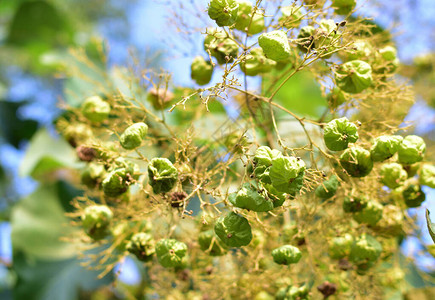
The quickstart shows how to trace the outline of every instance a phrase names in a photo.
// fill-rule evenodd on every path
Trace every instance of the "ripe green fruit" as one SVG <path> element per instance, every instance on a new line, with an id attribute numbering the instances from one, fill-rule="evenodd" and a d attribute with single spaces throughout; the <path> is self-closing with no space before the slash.
<path id="1" fill-rule="evenodd" d="M 435 188 L 435 166 L 433 165 L 426 164 L 422 166 L 419 173 L 419 182 L 422 186 L 423 185 L 427 186 L 431 188 Z"/>
<path id="2" fill-rule="evenodd" d="M 364 209 L 367 205 L 367 201 L 365 198 L 357 197 L 345 197 L 343 201 L 343 210 L 347 213 L 353 213 L 358 212 Z"/>
<path id="3" fill-rule="evenodd" d="M 155 243 L 153 238 L 151 234 L 143 232 L 141 232 L 133 235 L 131 239 L 127 245 L 127 251 L 136 256 L 138 260 L 145 262 L 151 261 L 155 251 Z"/>
<path id="4" fill-rule="evenodd" d="M 226 215 L 219 218 L 215 225 L 214 230 L 216 234 L 221 240 L 223 243 L 229 247 L 239 247 L 248 245 L 252 239 L 252 234 L 251 227 L 247 219 L 233 212 L 231 212 Z"/>
<path id="5" fill-rule="evenodd" d="M 161 265 L 166 268 L 170 268 L 174 267 L 174 268 L 183 266 L 184 262 L 183 259 L 185 258 L 187 251 L 187 245 L 184 243 L 174 239 L 163 239 L 158 241 L 156 245 L 155 250 L 158 260 Z"/>
<path id="6" fill-rule="evenodd" d="M 225 254 L 227 252 L 227 248 L 223 245 L 221 243 L 218 238 L 215 234 L 213 230 L 212 229 L 200 233 L 198 237 L 198 242 L 200 246 L 201 250 L 212 256 L 221 256 Z"/>
<path id="7" fill-rule="evenodd" d="M 351 60 L 363 60 L 365 61 L 373 55 L 373 50 L 369 43 L 363 40 L 358 40 L 353 43 L 351 47 L 351 50 L 348 51 L 348 59 Z"/>
<path id="8" fill-rule="evenodd" d="M 402 193 L 406 205 L 411 208 L 419 207 L 425 200 L 426 199 L 425 195 L 426 194 L 422 191 L 421 186 L 414 184 L 410 184 Z"/>
<path id="9" fill-rule="evenodd" d="M 315 41 L 314 42 L 316 48 L 321 49 L 323 59 L 324 58 L 328 58 L 332 56 L 331 52 L 335 50 L 338 42 L 337 39 L 339 35 L 337 32 L 337 26 L 335 21 L 331 19 L 322 19 L 319 23 L 319 28 L 315 32 L 314 37 Z"/>
<path id="10" fill-rule="evenodd" d="M 380 243 L 373 237 L 364 233 L 362 236 L 357 239 L 352 246 L 350 255 L 349 256 L 350 261 L 355 262 L 353 263 L 360 264 L 366 262 L 375 262 L 379 257 L 382 252 L 382 247 Z"/>
<path id="11" fill-rule="evenodd" d="M 121 195 L 127 191 L 129 186 L 130 179 L 128 175 L 130 173 L 124 168 L 119 168 L 112 171 L 105 177 L 102 183 L 103 190 L 105 195 L 109 197 L 117 197 Z"/>
<path id="12" fill-rule="evenodd" d="M 332 89 L 332 90 L 327 96 L 328 104 L 329 102 L 330 107 L 335 108 L 346 102 L 346 97 L 342 90 L 336 87 Z"/>
<path id="13" fill-rule="evenodd" d="M 290 57 L 291 53 L 290 47 L 287 36 L 285 32 L 281 30 L 277 30 L 266 33 L 263 33 L 258 39 L 259 44 L 263 51 L 266 57 L 272 60 L 277 61 L 281 61 L 286 59 Z"/>
<path id="14" fill-rule="evenodd" d="M 349 143 L 355 143 L 359 138 L 357 126 L 353 123 L 349 121 L 346 117 L 342 117 L 344 118 L 335 119 L 329 122 L 324 128 L 324 140 L 326 145 L 330 150 L 335 151 L 339 151 L 343 150 L 347 148 Z"/>
<path id="15" fill-rule="evenodd" d="M 85 185 L 89 188 L 95 188 L 97 184 L 101 181 L 104 176 L 106 172 L 104 165 L 95 163 L 89 163 L 86 169 L 82 172 L 81 177 L 81 183 Z"/>
<path id="16" fill-rule="evenodd" d="M 282 156 L 282 154 L 279 150 L 273 149 L 274 150 L 271 149 L 267 146 L 260 146 L 256 151 L 254 155 L 254 160 L 253 158 L 254 163 L 258 166 L 264 166 L 268 167 L 272 165 L 272 161 L 277 158 Z"/>
<path id="17" fill-rule="evenodd" d="M 328 199 L 334 196 L 335 195 L 339 185 L 339 182 L 337 176 L 333 175 L 327 180 L 323 181 L 323 183 L 316 188 L 315 193 L 316 196 L 322 199 Z"/>
<path id="18" fill-rule="evenodd" d="M 195 57 L 191 65 L 191 78 L 199 85 L 205 85 L 209 83 L 212 77 L 213 71 L 213 66 L 210 61 L 206 61 L 202 56 L 198 56 L 196 57 Z"/>
<path id="19" fill-rule="evenodd" d="M 382 218 L 376 225 L 374 229 L 378 232 L 382 233 L 384 235 L 397 236 L 403 233 L 402 225 L 404 216 L 403 215 L 402 209 L 394 205 L 386 205 L 383 209 L 383 214 Z"/>
<path id="20" fill-rule="evenodd" d="M 333 7 L 336 14 L 343 15 L 347 15 L 352 12 L 356 5 L 356 0 L 332 0 L 332 7 Z"/>
<path id="21" fill-rule="evenodd" d="M 359 93 L 371 86 L 372 82 L 372 69 L 369 64 L 363 61 L 359 60 L 355 60 L 353 61 L 347 62 L 339 66 L 335 73 L 335 79 L 338 87 L 344 91 L 348 93 Z"/>
<path id="22" fill-rule="evenodd" d="M 85 208 L 81 217 L 83 229 L 85 230 L 86 234 L 95 240 L 99 240 L 104 238 L 110 233 L 109 228 L 111 222 L 113 217 L 113 214 L 109 207 L 102 205 L 92 205 Z"/>
<path id="23" fill-rule="evenodd" d="M 365 177 L 370 173 L 373 168 L 373 162 L 370 157 L 370 152 L 360 147 L 357 146 L 352 148 L 347 149 L 340 157 L 340 163 L 345 170 L 347 171 L 350 176 L 355 177 Z"/>
<path id="24" fill-rule="evenodd" d="M 251 76 L 256 76 L 259 74 L 270 72 L 276 64 L 276 62 L 265 57 L 261 48 L 254 48 L 243 60 L 240 65 L 241 69 L 246 75 Z"/>
<path id="25" fill-rule="evenodd" d="M 280 24 L 284 27 L 289 29 L 297 27 L 300 25 L 303 17 L 303 13 L 301 11 L 300 7 L 292 6 L 284 6 L 286 7 L 281 7 L 281 11 L 282 15 L 279 20 Z"/>
<path id="26" fill-rule="evenodd" d="M 395 135 L 379 136 L 374 139 L 374 143 L 370 151 L 372 160 L 376 162 L 385 160 L 393 156 L 398 150 L 399 146 L 403 139 L 401 136 Z"/>
<path id="27" fill-rule="evenodd" d="M 277 191 L 293 195 L 300 189 L 301 181 L 302 183 L 305 168 L 305 164 L 303 160 L 299 158 L 293 157 L 286 157 L 282 156 L 273 160 L 270 169 L 269 175 L 273 186 Z"/>
<path id="28" fill-rule="evenodd" d="M 148 127 L 145 123 L 141 122 L 132 125 L 127 128 L 120 137 L 120 143 L 123 148 L 129 150 L 134 149 L 140 146 L 148 131 Z"/>
<path id="29" fill-rule="evenodd" d="M 388 187 L 393 189 L 398 187 L 404 184 L 404 183 L 408 177 L 407 173 L 400 164 L 396 163 L 391 163 L 387 164 L 384 164 L 381 168 L 380 172 L 381 178 L 382 183 L 386 185 Z"/>
<path id="30" fill-rule="evenodd" d="M 175 185 L 178 179 L 178 170 L 173 166 L 172 162 L 165 158 L 153 158 L 150 162 L 148 166 L 149 183 L 152 187 L 155 194 L 165 193 L 170 191 Z"/>
<path id="31" fill-rule="evenodd" d="M 353 218 L 359 223 L 364 223 L 373 226 L 377 224 L 382 218 L 383 214 L 383 205 L 382 205 L 376 201 L 372 200 L 371 200 L 367 202 L 367 204 L 361 211 L 354 213 Z"/>
<path id="32" fill-rule="evenodd" d="M 331 258 L 336 259 L 340 259 L 345 257 L 349 255 L 354 241 L 352 235 L 351 235 L 347 233 L 342 236 L 334 237 L 329 243 L 328 253 Z"/>
<path id="33" fill-rule="evenodd" d="M 298 47 L 301 51 L 306 53 L 307 52 L 315 48 L 314 37 L 315 32 L 315 28 L 311 26 L 306 26 L 302 27 L 297 37 L 299 41 L 298 42 Z"/>
<path id="34" fill-rule="evenodd" d="M 110 109 L 110 104 L 102 99 L 101 97 L 97 96 L 93 96 L 88 98 L 83 102 L 81 106 L 81 110 L 84 116 L 89 120 L 93 122 L 98 123 L 102 122 L 108 118 L 111 108 Z"/>
<path id="35" fill-rule="evenodd" d="M 259 212 L 263 212 L 273 210 L 274 206 L 273 202 L 268 198 L 267 200 L 264 195 L 259 193 L 256 187 L 249 184 L 250 183 L 245 183 L 240 190 L 236 193 L 230 195 L 229 200 L 233 205 L 237 207 L 254 211 Z"/>
<path id="36" fill-rule="evenodd" d="M 231 63 L 238 55 L 239 47 L 237 43 L 227 36 L 225 32 L 219 29 L 212 28 L 206 30 L 207 35 L 204 41 L 204 50 L 210 53 L 210 55 L 216 58 L 218 63 L 222 65 L 227 63 L 227 62 Z"/>
<path id="37" fill-rule="evenodd" d="M 285 245 L 280 247 L 273 250 L 271 254 L 275 263 L 287 265 L 297 263 L 301 259 L 302 255 L 302 254 L 298 248 L 290 245 Z"/>
<path id="38" fill-rule="evenodd" d="M 210 0 L 208 8 L 208 14 L 211 19 L 215 21 L 217 25 L 221 27 L 224 26 L 231 26 L 236 22 L 239 5 L 236 0 Z"/>
<path id="39" fill-rule="evenodd" d="M 402 164 L 412 164 L 423 160 L 426 149 L 426 145 L 424 141 L 421 137 L 414 135 L 407 135 L 399 145 L 398 154 L 398 161 Z"/>
<path id="40" fill-rule="evenodd" d="M 254 15 L 252 15 L 253 9 L 251 2 L 243 0 L 238 0 L 239 7 L 237 20 L 234 27 L 238 30 L 243 31 L 249 30 L 247 32 L 252 35 L 257 34 L 264 30 L 265 27 L 264 16 L 260 14 L 259 10 L 256 11 Z"/>
<path id="41" fill-rule="evenodd" d="M 388 61 L 393 61 L 397 59 L 397 49 L 392 46 L 387 46 L 379 50 L 380 55 L 381 53 L 382 58 Z"/>

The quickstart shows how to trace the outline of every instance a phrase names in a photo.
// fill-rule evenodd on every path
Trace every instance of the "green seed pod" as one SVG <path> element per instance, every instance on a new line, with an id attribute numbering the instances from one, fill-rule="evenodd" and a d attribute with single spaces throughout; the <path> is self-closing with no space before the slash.
<path id="1" fill-rule="evenodd" d="M 391 157 L 398 151 L 400 143 L 402 142 L 403 138 L 397 135 L 392 135 L 388 136 L 380 136 L 375 138 L 374 143 L 370 151 L 372 160 L 376 162 L 383 161 Z"/>
<path id="2" fill-rule="evenodd" d="M 274 207 L 273 203 L 270 199 L 266 199 L 263 195 L 258 192 L 256 187 L 252 186 L 248 183 L 245 183 L 240 190 L 236 193 L 230 195 L 229 200 L 235 207 L 246 209 L 258 212 L 264 212 L 272 210 Z"/>
<path id="3" fill-rule="evenodd" d="M 322 199 L 328 199 L 334 196 L 335 195 L 339 185 L 339 182 L 337 176 L 333 175 L 327 180 L 323 181 L 323 183 L 316 188 L 315 193 L 316 196 Z"/>
<path id="4" fill-rule="evenodd" d="M 279 207 L 283 205 L 286 199 L 286 194 L 278 191 L 270 184 L 264 184 L 264 183 L 260 186 L 262 186 L 265 188 L 266 192 L 268 198 L 272 201 L 274 208 Z M 300 190 L 301 187 L 299 187 L 299 188 L 296 192 Z"/>
<path id="5" fill-rule="evenodd" d="M 292 195 L 296 194 L 295 189 L 300 185 L 303 178 L 304 171 L 306 167 L 304 162 L 302 159 L 294 157 L 286 157 L 282 156 L 277 158 L 272 161 L 272 165 L 269 173 L 272 184 L 275 189 L 280 192 L 286 193 Z"/>
<path id="6" fill-rule="evenodd" d="M 106 171 L 104 165 L 95 163 L 89 163 L 86 169 L 82 172 L 81 177 L 81 183 L 85 185 L 89 188 L 91 189 L 96 187 L 99 182 L 101 182 L 102 179 L 106 173 Z"/>
<path id="7" fill-rule="evenodd" d="M 252 35 L 257 34 L 263 31 L 265 27 L 264 16 L 260 14 L 258 9 L 252 17 L 253 8 L 251 2 L 244 0 L 238 0 L 239 8 L 237 20 L 234 27 L 238 30 L 247 32 L 247 33 Z"/>
<path id="8" fill-rule="evenodd" d="M 343 201 L 343 210 L 347 213 L 353 213 L 358 212 L 364 209 L 367 205 L 367 201 L 365 198 L 355 197 L 345 197 Z"/>
<path id="9" fill-rule="evenodd" d="M 258 74 L 267 73 L 271 71 L 276 64 L 276 62 L 272 60 L 268 59 L 265 57 L 261 48 L 254 48 L 243 60 L 240 65 L 242 72 L 249 76 L 257 76 Z"/>
<path id="10" fill-rule="evenodd" d="M 85 208 L 81 217 L 82 221 L 82 225 L 85 232 L 89 236 L 95 240 L 99 240 L 104 238 L 110 233 L 109 228 L 111 222 L 113 217 L 113 214 L 109 207 L 102 205 L 93 205 Z"/>
<path id="11" fill-rule="evenodd" d="M 103 100 L 101 97 L 97 96 L 93 96 L 88 98 L 83 102 L 81 106 L 81 110 L 84 116 L 89 120 L 93 122 L 98 123 L 102 122 L 108 118 L 111 109 L 109 103 Z"/>
<path id="12" fill-rule="evenodd" d="M 275 298 L 271 295 L 265 291 L 260 291 L 262 292 L 257 293 L 255 297 L 254 296 L 254 300 L 275 300 Z"/>
<path id="13" fill-rule="evenodd" d="M 302 254 L 298 248 L 290 245 L 284 245 L 273 250 L 271 254 L 275 263 L 280 264 L 288 265 L 298 263 L 302 256 Z"/>
<path id="14" fill-rule="evenodd" d="M 327 96 L 327 98 L 329 105 L 331 108 L 335 108 L 346 102 L 346 97 L 344 92 L 339 89 L 340 88 L 335 87 Z"/>
<path id="15" fill-rule="evenodd" d="M 381 168 L 380 170 L 381 180 L 383 184 L 392 189 L 396 188 L 404 184 L 404 183 L 408 177 L 407 173 L 400 164 L 396 163 L 391 163 L 387 164 L 384 164 Z"/>
<path id="16" fill-rule="evenodd" d="M 149 183 L 152 187 L 155 194 L 165 193 L 170 191 L 175 185 L 178 179 L 178 171 L 168 159 L 164 158 L 153 158 L 150 162 L 148 168 Z"/>
<path id="17" fill-rule="evenodd" d="M 419 182 L 422 186 L 423 185 L 427 186 L 431 188 L 435 188 L 435 167 L 434 165 L 430 165 L 426 164 L 422 166 L 419 173 Z"/>
<path id="18" fill-rule="evenodd" d="M 75 124 L 70 124 L 67 126 L 63 132 L 66 142 L 67 140 L 71 146 L 75 147 L 81 144 L 85 144 L 93 135 L 92 129 L 87 125 L 82 123 L 79 123 Z"/>
<path id="19" fill-rule="evenodd" d="M 128 175 L 126 175 L 130 173 L 124 168 L 119 168 L 109 173 L 104 179 L 102 183 L 103 190 L 105 195 L 109 197 L 117 197 L 123 194 L 128 190 L 130 179 Z"/>
<path id="20" fill-rule="evenodd" d="M 120 143 L 123 148 L 129 150 L 134 149 L 140 146 L 148 131 L 148 127 L 145 123 L 141 122 L 132 125 L 127 128 L 120 137 Z"/>
<path id="21" fill-rule="evenodd" d="M 151 223 L 146 220 L 140 220 L 138 221 L 122 221 L 118 223 L 112 227 L 111 234 L 116 245 L 116 249 L 120 251 L 120 252 L 124 252 L 133 235 L 137 232 L 143 232 L 150 233 L 152 229 Z"/>
<path id="22" fill-rule="evenodd" d="M 315 48 L 314 37 L 315 32 L 315 28 L 311 26 L 306 26 L 302 27 L 297 37 L 298 39 L 298 47 L 301 51 L 305 53 Z"/>
<path id="23" fill-rule="evenodd" d="M 160 264 L 166 268 L 170 268 L 175 267 L 175 268 L 183 266 L 184 262 L 183 259 L 185 258 L 187 251 L 187 245 L 184 243 L 174 239 L 163 239 L 158 241 L 155 248 L 156 255 Z"/>
<path id="24" fill-rule="evenodd" d="M 201 232 L 198 237 L 198 242 L 200 246 L 201 250 L 212 256 L 220 256 L 224 255 L 227 251 L 227 249 L 225 245 L 221 244 L 221 243 L 215 234 L 213 230 L 206 230 L 208 231 Z"/>
<path id="25" fill-rule="evenodd" d="M 239 247 L 248 245 L 252 239 L 252 234 L 251 227 L 247 219 L 233 212 L 231 212 L 226 215 L 219 218 L 215 225 L 214 230 L 216 234 L 221 240 L 223 243 L 229 247 Z"/>
<path id="26" fill-rule="evenodd" d="M 406 205 L 411 208 L 419 207 L 425 201 L 426 197 L 425 198 L 425 194 L 422 190 L 420 185 L 410 184 L 402 193 Z"/>
<path id="27" fill-rule="evenodd" d="M 300 25 L 303 18 L 303 14 L 300 8 L 301 7 L 291 6 L 284 6 L 286 7 L 281 7 L 281 12 L 282 16 L 279 19 L 280 25 L 288 29 L 294 28 L 299 26 Z"/>
<path id="28" fill-rule="evenodd" d="M 131 239 L 127 245 L 127 251 L 136 256 L 138 260 L 145 262 L 151 261 L 153 256 L 155 252 L 155 243 L 153 238 L 151 234 L 143 232 L 141 232 L 133 235 Z"/>
<path id="29" fill-rule="evenodd" d="M 323 50 L 319 51 L 322 52 L 322 58 L 330 58 L 333 54 L 329 52 L 331 52 L 337 49 L 337 45 L 338 41 L 336 39 L 340 36 L 337 32 L 337 26 L 335 21 L 331 19 L 322 19 L 319 23 L 319 28 L 315 31 L 314 38 L 315 48 Z"/>
<path id="30" fill-rule="evenodd" d="M 211 19 L 215 21 L 217 25 L 221 27 L 224 26 L 229 26 L 233 25 L 236 21 L 239 8 L 239 3 L 235 0 L 210 0 L 208 8 L 208 14 Z"/>
<path id="31" fill-rule="evenodd" d="M 411 164 L 422 161 L 426 150 L 426 145 L 424 141 L 421 137 L 414 135 L 407 135 L 399 145 L 398 154 L 398 159 L 399 163 L 404 164 Z"/>
<path id="32" fill-rule="evenodd" d="M 210 61 L 206 61 L 202 56 L 198 56 L 196 57 L 195 57 L 191 65 L 191 78 L 199 85 L 204 85 L 208 84 L 211 80 L 213 72 L 213 66 Z"/>
<path id="33" fill-rule="evenodd" d="M 391 46 L 387 46 L 379 50 L 380 55 L 381 53 L 382 58 L 388 61 L 395 61 L 393 60 L 397 59 L 397 52 L 396 48 L 395 48 Z"/>
<path id="34" fill-rule="evenodd" d="M 329 243 L 328 253 L 331 258 L 336 259 L 340 259 L 348 256 L 349 255 L 354 241 L 352 235 L 351 235 L 347 233 L 342 236 L 336 237 L 333 238 Z"/>
<path id="35" fill-rule="evenodd" d="M 263 33 L 258 39 L 259 44 L 263 51 L 266 57 L 272 60 L 277 61 L 281 61 L 286 59 L 290 57 L 291 53 L 290 47 L 287 36 L 285 32 L 281 30 L 277 30 L 266 33 Z"/>
<path id="36" fill-rule="evenodd" d="M 355 177 L 364 177 L 368 175 L 373 168 L 373 162 L 370 157 L 370 152 L 360 147 L 357 146 L 352 148 L 347 149 L 340 157 L 340 163 L 343 168 L 347 171 L 350 176 Z"/>
<path id="37" fill-rule="evenodd" d="M 371 86 L 372 82 L 372 69 L 369 64 L 363 61 L 359 60 L 355 60 L 353 61 L 347 62 L 339 66 L 335 73 L 335 79 L 338 87 L 345 92 L 350 93 L 359 93 Z"/>
<path id="38" fill-rule="evenodd" d="M 404 218 L 403 214 L 402 209 L 394 205 L 386 205 L 383 209 L 383 214 L 382 219 L 378 222 L 374 228 L 377 232 L 383 235 L 396 236 L 403 234 L 402 223 L 403 225 L 403 218 Z"/>
<path id="39" fill-rule="evenodd" d="M 375 262 L 379 257 L 382 252 L 382 245 L 373 237 L 364 233 L 362 236 L 357 239 L 352 246 L 351 251 L 349 258 L 354 263 L 358 264 L 366 262 Z"/>
<path id="40" fill-rule="evenodd" d="M 369 43 L 363 40 L 358 40 L 360 41 L 355 41 L 352 46 L 351 50 L 348 51 L 348 60 L 363 60 L 365 61 L 372 56 L 373 56 L 373 50 Z"/>
<path id="41" fill-rule="evenodd" d="M 204 50 L 208 52 L 211 56 L 215 57 L 218 63 L 222 65 L 227 63 L 227 58 L 229 63 L 230 63 L 238 56 L 238 52 L 239 48 L 238 44 L 227 36 L 225 32 L 219 29 L 212 28 L 206 30 L 207 35 L 204 41 Z"/>
<path id="42" fill-rule="evenodd" d="M 370 199 L 367 203 L 366 207 L 364 207 L 361 211 L 354 213 L 353 218 L 359 223 L 364 223 L 373 226 L 377 224 L 382 218 L 383 214 L 383 205 L 382 205 L 376 201 Z"/>
<path id="43" fill-rule="evenodd" d="M 282 156 L 282 154 L 279 150 L 273 149 L 273 150 L 266 146 L 260 146 L 256 151 L 253 159 L 254 163 L 258 166 L 263 166 L 268 167 L 272 165 L 272 161 L 277 158 Z"/>
<path id="44" fill-rule="evenodd" d="M 356 5 L 356 0 L 332 0 L 332 7 L 333 7 L 336 14 L 343 15 L 347 15 L 352 12 Z"/>
<path id="45" fill-rule="evenodd" d="M 355 143 L 359 138 L 357 126 L 353 123 L 349 121 L 346 117 L 342 117 L 344 118 L 335 119 L 329 122 L 324 128 L 324 138 L 325 144 L 327 148 L 333 151 L 338 151 L 345 150 L 348 146 L 349 143 Z"/>

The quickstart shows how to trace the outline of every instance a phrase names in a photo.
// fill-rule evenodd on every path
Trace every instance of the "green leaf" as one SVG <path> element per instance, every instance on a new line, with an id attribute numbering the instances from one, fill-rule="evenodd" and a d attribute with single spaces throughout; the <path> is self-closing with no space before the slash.
<path id="1" fill-rule="evenodd" d="M 4 138 L 6 142 L 11 144 L 18 149 L 20 142 L 25 140 L 29 140 L 37 130 L 38 124 L 35 120 L 23 120 L 17 117 L 17 112 L 22 106 L 27 104 L 27 102 L 18 102 L 0 101 L 0 135 Z"/>
<path id="2" fill-rule="evenodd" d="M 64 140 L 59 138 L 55 139 L 48 133 L 46 129 L 40 129 L 32 139 L 21 164 L 19 172 L 21 176 L 31 176 L 35 178 L 40 177 L 59 168 L 70 167 L 78 167 L 80 163 L 77 160 L 74 149 Z"/>
<path id="3" fill-rule="evenodd" d="M 429 218 L 430 213 L 428 209 L 426 209 L 426 218 L 428 230 L 432 239 L 434 242 L 435 244 L 435 224 L 431 222 L 430 217 Z"/>
<path id="4" fill-rule="evenodd" d="M 21 4 L 16 11 L 9 27 L 8 42 L 15 45 L 23 45 L 32 43 L 41 44 L 47 44 L 52 46 L 65 45 L 72 41 L 72 32 L 65 19 L 65 14 L 60 14 L 56 7 L 45 1 L 26 1 Z"/>
<path id="5" fill-rule="evenodd" d="M 327 101 L 322 95 L 320 87 L 311 73 L 306 71 L 300 71 L 294 75 L 291 79 L 287 81 L 277 93 L 275 97 L 278 102 L 291 111 L 301 116 L 306 116 L 318 118 L 321 116 L 327 107 Z M 270 78 L 274 78 L 274 76 L 280 76 L 273 71 Z M 265 78 L 266 87 L 270 86 L 268 80 Z M 283 81 L 281 79 L 275 87 L 279 86 Z"/>
<path id="6" fill-rule="evenodd" d="M 41 186 L 32 194 L 22 200 L 14 206 L 11 215 L 11 225 L 12 229 L 11 238 L 14 251 L 20 251 L 32 258 L 46 260 L 58 260 L 73 257 L 77 252 L 76 245 L 61 241 L 60 238 L 66 236 L 72 232 L 73 228 L 69 225 L 69 221 L 65 214 L 65 206 L 62 202 L 70 201 L 71 197 L 62 199 L 58 196 L 61 191 L 66 196 L 65 190 L 63 186 L 58 184 L 51 185 Z"/>
<path id="7" fill-rule="evenodd" d="M 43 260 L 31 260 L 21 253 L 16 253 L 13 258 L 14 262 L 14 269 L 18 276 L 18 281 L 14 291 L 14 299 L 41 300 L 75 300 L 80 298 L 79 295 L 80 291 L 91 291 L 103 286 L 110 284 L 113 280 L 113 274 L 107 275 L 101 279 L 98 279 L 99 271 L 86 269 L 80 265 L 83 261 L 74 258 L 57 261 Z"/>

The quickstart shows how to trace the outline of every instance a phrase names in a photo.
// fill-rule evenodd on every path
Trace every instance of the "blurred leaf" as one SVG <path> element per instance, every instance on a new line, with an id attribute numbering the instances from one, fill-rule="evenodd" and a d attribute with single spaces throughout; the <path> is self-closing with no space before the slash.
<path id="1" fill-rule="evenodd" d="M 435 224 L 431 222 L 430 216 L 429 218 L 430 213 L 428 209 L 426 209 L 426 219 L 428 230 L 433 241 L 435 244 Z"/>
<path id="2" fill-rule="evenodd" d="M 55 139 L 48 133 L 46 129 L 41 129 L 34 135 L 26 152 L 26 154 L 21 164 L 19 172 L 21 176 L 31 176 L 36 178 L 60 168 L 67 167 L 76 167 L 81 163 L 77 162 L 75 150 L 64 140 L 60 138 Z"/>
<path id="3" fill-rule="evenodd" d="M 14 254 L 14 268 L 18 276 L 18 281 L 14 291 L 14 299 L 39 300 L 74 300 L 79 299 L 79 292 L 94 290 L 102 286 L 110 284 L 113 280 L 112 273 L 106 276 L 101 279 L 97 279 L 98 271 L 86 269 L 79 264 L 83 262 L 77 259 L 70 259 L 58 261 L 36 260 L 30 260 L 21 253 Z"/>
<path id="4" fill-rule="evenodd" d="M 17 110 L 28 102 L 16 102 L 0 101 L 0 134 L 6 141 L 6 142 L 11 144 L 18 149 L 20 142 L 24 140 L 29 140 L 33 136 L 37 129 L 38 125 L 37 121 L 31 120 L 23 120 L 17 117 Z"/>
<path id="5" fill-rule="evenodd" d="M 33 43 L 40 44 L 47 44 L 50 46 L 59 46 L 69 44 L 72 40 L 72 33 L 66 21 L 65 14 L 61 15 L 53 5 L 45 1 L 26 1 L 21 4 L 16 11 L 10 25 L 8 38 L 8 42 L 15 45 L 21 45 Z"/>
<path id="6" fill-rule="evenodd" d="M 431 300 L 435 299 L 435 288 L 433 287 L 427 287 L 425 288 L 413 289 L 407 292 L 404 297 L 405 300 Z"/>
<path id="7" fill-rule="evenodd" d="M 51 185 L 41 186 L 32 194 L 22 200 L 13 207 L 11 215 L 11 226 L 12 230 L 11 237 L 14 251 L 21 251 L 31 258 L 45 260 L 58 260 L 73 257 L 77 252 L 77 246 L 60 240 L 61 237 L 65 237 L 73 231 L 68 219 L 65 215 L 65 210 L 62 203 L 67 199 L 60 199 L 59 194 L 60 188 L 59 184 L 53 184 Z"/>
<path id="8" fill-rule="evenodd" d="M 275 97 L 275 100 L 291 111 L 301 116 L 307 116 L 316 118 L 320 118 L 327 107 L 327 100 L 322 96 L 320 87 L 311 73 L 307 71 L 302 71 L 297 73 L 289 80 L 282 87 L 277 93 Z M 276 86 L 278 86 L 284 80 L 280 80 Z M 265 80 L 266 86 L 270 84 Z"/>

